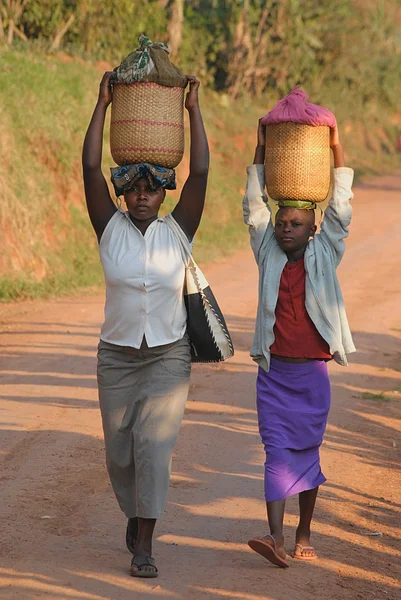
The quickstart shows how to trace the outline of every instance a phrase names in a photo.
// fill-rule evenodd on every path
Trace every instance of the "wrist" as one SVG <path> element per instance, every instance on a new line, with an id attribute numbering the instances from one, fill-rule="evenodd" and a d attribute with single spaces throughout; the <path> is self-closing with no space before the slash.
<path id="1" fill-rule="evenodd" d="M 199 112 L 200 108 L 198 103 L 197 103 L 191 106 L 187 107 L 186 107 L 188 112 L 190 115 L 194 113 Z"/>
<path id="2" fill-rule="evenodd" d="M 345 166 L 345 162 L 343 149 L 342 149 L 341 145 L 339 145 L 332 148 L 333 152 L 334 163 L 334 167 L 337 168 Z"/>
<path id="3" fill-rule="evenodd" d="M 98 107 L 106 111 L 106 110 L 111 102 L 112 101 L 106 101 L 100 98 L 99 98 L 97 102 L 97 107 Z"/>

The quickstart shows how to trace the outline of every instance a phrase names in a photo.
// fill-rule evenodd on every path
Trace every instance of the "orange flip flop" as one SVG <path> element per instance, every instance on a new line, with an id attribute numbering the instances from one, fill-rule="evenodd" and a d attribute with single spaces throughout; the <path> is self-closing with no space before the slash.
<path id="1" fill-rule="evenodd" d="M 266 537 L 270 538 L 272 540 L 272 544 L 269 544 L 265 539 L 261 538 L 254 538 L 248 541 L 249 547 L 275 565 L 282 568 L 288 568 L 289 564 L 281 557 L 277 554 L 276 549 L 276 543 L 273 537 L 269 533 Z"/>
<path id="2" fill-rule="evenodd" d="M 308 561 L 317 559 L 317 555 L 316 555 L 314 547 L 310 546 L 304 546 L 300 543 L 296 543 L 294 551 L 291 556 L 295 559 L 300 560 Z M 311 556 L 303 556 L 302 554 L 305 550 L 309 550 L 314 552 L 315 553 Z M 300 550 L 301 554 L 297 554 L 296 555 L 296 550 L 297 546 Z"/>

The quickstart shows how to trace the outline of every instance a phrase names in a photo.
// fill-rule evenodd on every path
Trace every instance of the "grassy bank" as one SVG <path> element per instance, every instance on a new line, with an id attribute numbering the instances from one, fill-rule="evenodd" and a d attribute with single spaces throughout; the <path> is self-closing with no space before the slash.
<path id="1" fill-rule="evenodd" d="M 0 163 L 0 301 L 10 301 L 22 298 L 70 294 L 75 290 L 103 283 L 95 239 L 85 212 L 80 163 L 82 141 L 96 100 L 98 84 L 105 65 L 95 65 L 64 56 L 56 57 L 30 53 L 3 51 L 1 55 L 0 80 L 0 147 L 2 159 Z M 252 159 L 257 119 L 264 114 L 276 99 L 273 95 L 262 102 L 240 101 L 232 103 L 227 96 L 203 90 L 201 102 L 211 147 L 211 168 L 206 211 L 196 240 L 195 255 L 199 262 L 216 259 L 247 243 L 247 233 L 242 222 L 241 203 L 245 182 L 245 167 Z M 336 111 L 342 130 L 349 163 L 355 167 L 359 176 L 391 170 L 397 166 L 396 141 L 400 117 L 373 106 L 363 122 L 357 116 L 357 105 L 342 92 L 336 96 L 333 91 L 331 103 L 325 98 L 328 107 Z M 108 148 L 108 128 L 107 124 L 104 158 L 104 172 L 108 179 L 108 168 L 113 165 Z M 179 190 L 187 173 L 188 151 L 177 172 Z M 169 210 L 178 199 L 178 192 L 170 193 L 164 210 Z M 312 97 L 316 102 L 324 99 Z"/>

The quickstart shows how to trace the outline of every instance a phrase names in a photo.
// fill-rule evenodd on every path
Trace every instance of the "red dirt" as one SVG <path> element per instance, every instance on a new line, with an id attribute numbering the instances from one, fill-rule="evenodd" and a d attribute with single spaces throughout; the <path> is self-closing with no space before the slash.
<path id="1" fill-rule="evenodd" d="M 330 599 L 399 599 L 401 595 L 400 459 L 401 437 L 401 327 L 400 178 L 387 177 L 357 190 L 353 223 L 340 275 L 350 321 L 358 349 L 348 369 L 331 364 L 333 402 L 321 460 L 328 481 L 322 488 L 317 504 L 312 540 L 320 559 L 307 563 L 290 559 L 290 569 L 278 570 L 250 551 L 246 543 L 250 537 L 267 533 L 263 495 L 263 451 L 257 431 L 254 388 L 256 367 L 248 357 L 256 305 L 257 273 L 250 251 L 238 253 L 221 264 L 204 268 L 229 322 L 236 347 L 235 358 L 222 365 L 194 367 L 187 410 L 177 444 L 167 510 L 157 527 L 154 554 L 161 572 L 158 580 L 136 580 L 128 575 L 130 556 L 124 546 L 125 521 L 114 499 L 106 473 L 95 377 L 95 356 L 104 298 L 88 297 L 1 306 L 1 415 L 1 519 L 2 525 L 0 597 L 6 599 L 50 598 L 56 600 L 194 599 L 283 600 Z M 285 522 L 286 548 L 292 551 L 297 517 L 296 499 L 290 499 Z"/>

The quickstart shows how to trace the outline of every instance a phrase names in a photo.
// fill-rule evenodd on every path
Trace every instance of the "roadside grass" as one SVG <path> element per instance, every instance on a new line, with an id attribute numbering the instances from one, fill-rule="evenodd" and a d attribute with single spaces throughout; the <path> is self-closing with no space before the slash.
<path id="1" fill-rule="evenodd" d="M 96 100 L 99 81 L 105 67 L 62 55 L 58 56 L 4 49 L 0 51 L 0 149 L 2 157 L 0 164 L 0 303 L 29 298 L 59 296 L 102 284 L 102 275 L 97 250 L 97 245 L 85 208 L 80 162 L 82 143 Z M 240 100 L 233 102 L 229 97 L 201 88 L 201 104 L 211 149 L 211 165 L 206 207 L 193 250 L 197 262 L 214 261 L 248 244 L 248 234 L 242 219 L 242 201 L 246 179 L 245 166 L 253 161 L 257 121 L 277 100 L 273 93 L 262 101 Z M 358 175 L 394 170 L 398 167 L 395 138 L 396 128 L 391 126 L 391 114 L 378 110 L 370 115 L 369 127 L 362 125 L 351 111 L 352 103 L 350 98 L 347 105 L 338 101 L 325 104 L 337 112 L 349 163 L 356 168 Z M 109 121 L 106 121 L 103 163 L 105 177 L 109 180 L 109 167 L 113 165 L 109 150 Z M 182 163 L 177 170 L 178 190 L 182 187 L 188 172 L 188 126 L 186 152 Z M 179 191 L 169 194 L 163 209 L 165 214 L 179 200 Z"/>
<path id="2" fill-rule="evenodd" d="M 382 402 L 387 402 L 391 401 L 391 398 L 386 395 L 386 393 L 382 392 L 378 393 L 364 392 L 361 394 L 361 398 L 365 400 L 372 400 Z"/>

